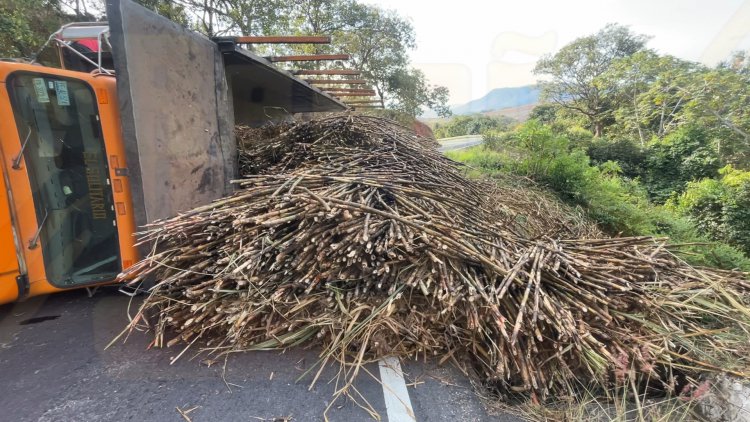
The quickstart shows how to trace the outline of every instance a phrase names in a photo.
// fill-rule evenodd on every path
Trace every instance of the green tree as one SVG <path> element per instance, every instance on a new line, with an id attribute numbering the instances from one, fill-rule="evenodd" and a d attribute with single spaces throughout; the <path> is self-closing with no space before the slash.
<path id="1" fill-rule="evenodd" d="M 440 86 L 434 86 L 427 83 L 426 78 L 423 72 L 417 69 L 409 68 L 405 68 L 394 72 L 388 79 L 385 85 L 385 94 L 389 96 L 391 101 L 389 103 L 390 108 L 406 113 L 412 116 L 418 116 L 422 114 L 424 107 L 431 109 L 436 112 L 439 117 L 449 117 L 452 113 L 447 104 L 449 96 L 449 92 L 447 88 Z M 381 92 L 381 101 L 385 97 Z"/>
<path id="2" fill-rule="evenodd" d="M 540 81 L 542 97 L 562 107 L 584 115 L 588 120 L 591 129 L 596 136 L 602 136 L 605 125 L 612 117 L 612 112 L 616 107 L 613 87 L 604 83 L 602 78 L 615 60 L 630 56 L 643 49 L 649 37 L 632 33 L 628 28 L 614 24 L 610 24 L 595 34 L 577 39 L 565 46 L 557 54 L 544 56 L 537 63 L 533 73 L 550 78 Z"/>
<path id="3" fill-rule="evenodd" d="M 57 30 L 68 17 L 64 9 L 64 4 L 57 0 L 0 0 L 0 57 L 13 58 L 32 58 L 40 49 L 48 39 L 51 34 Z"/>
<path id="4" fill-rule="evenodd" d="M 139 4 L 167 18 L 184 26 L 188 26 L 190 23 L 190 19 L 187 12 L 186 6 L 174 0 L 134 0 Z"/>
<path id="5" fill-rule="evenodd" d="M 354 0 L 303 0 L 294 2 L 292 9 L 291 28 L 299 34 L 329 35 L 348 30 L 357 25 L 363 12 L 362 6 Z M 325 46 L 313 45 L 314 49 L 326 48 Z"/>
<path id="6" fill-rule="evenodd" d="M 456 116 L 447 122 L 442 124 L 436 124 L 435 129 L 435 136 L 438 138 L 443 138 L 467 135 L 482 135 L 492 131 L 507 131 L 515 121 L 511 118 L 503 116 L 494 117 L 478 114 L 476 115 Z"/>
<path id="7" fill-rule="evenodd" d="M 189 26 L 205 34 L 210 37 L 226 35 L 270 35 L 279 30 L 283 30 L 287 27 L 288 19 L 291 9 L 291 3 L 280 0 L 140 0 L 146 4 L 156 4 L 155 10 L 159 12 L 160 7 L 166 8 L 167 12 L 166 16 L 171 18 L 170 14 L 176 14 L 181 19 L 180 9 L 185 11 L 189 21 Z"/>
<path id="8" fill-rule="evenodd" d="M 726 60 L 719 63 L 718 68 L 730 70 L 736 73 L 745 75 L 750 74 L 750 52 L 746 51 L 736 51 Z"/>
<path id="9" fill-rule="evenodd" d="M 544 124 L 552 124 L 557 118 L 557 114 L 560 106 L 556 104 L 546 103 L 535 106 L 532 110 L 529 115 L 529 120 L 536 120 Z"/>
<path id="10" fill-rule="evenodd" d="M 700 65 L 670 56 L 662 56 L 650 50 L 642 50 L 630 56 L 615 60 L 601 79 L 602 84 L 612 87 L 617 106 L 613 114 L 615 120 L 614 125 L 619 133 L 635 137 L 643 147 L 653 137 L 663 137 L 684 122 L 684 109 L 693 97 L 687 87 L 692 85 L 696 74 L 704 68 Z"/>
<path id="11" fill-rule="evenodd" d="M 656 140 L 648 147 L 645 174 L 643 180 L 652 199 L 662 204 L 674 194 L 683 192 L 690 181 L 717 176 L 721 163 L 715 151 L 711 146 L 709 136 L 705 128 L 699 125 L 684 126 L 667 136 L 662 140 Z"/>
<path id="12" fill-rule="evenodd" d="M 633 179 L 644 176 L 648 156 L 647 149 L 641 147 L 626 137 L 612 139 L 598 138 L 592 140 L 585 145 L 587 154 L 595 165 L 601 165 L 607 162 L 617 162 L 621 169 L 622 175 L 628 178 Z"/>
<path id="13" fill-rule="evenodd" d="M 720 171 L 722 177 L 718 179 L 706 178 L 702 180 L 689 183 L 687 190 L 671 204 L 680 212 L 690 217 L 701 232 L 716 240 L 724 241 L 743 250 L 746 254 L 750 254 L 750 172 L 739 170 L 729 165 Z"/>
<path id="14" fill-rule="evenodd" d="M 739 72 L 729 69 L 718 68 L 701 73 L 693 85 L 686 88 L 692 94 L 692 100 L 686 107 L 685 118 L 712 129 L 714 135 L 719 141 L 716 145 L 717 151 L 727 162 L 742 168 L 750 168 L 750 74 Z"/>
<path id="15" fill-rule="evenodd" d="M 353 67 L 362 71 L 366 79 L 371 82 L 382 104 L 387 106 L 416 116 L 422 113 L 424 107 L 428 107 L 444 117 L 451 114 L 447 106 L 448 92 L 446 88 L 428 84 L 424 75 L 421 71 L 411 68 L 409 64 L 408 51 L 416 47 L 413 25 L 393 11 L 381 9 L 377 7 L 354 3 L 347 16 L 352 22 L 352 27 L 334 34 L 334 44 L 352 56 L 351 63 Z"/>

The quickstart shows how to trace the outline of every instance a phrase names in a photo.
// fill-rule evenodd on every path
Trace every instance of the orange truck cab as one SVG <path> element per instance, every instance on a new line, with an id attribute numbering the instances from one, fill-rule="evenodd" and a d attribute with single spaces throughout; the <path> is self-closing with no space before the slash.
<path id="1" fill-rule="evenodd" d="M 134 243 L 135 225 L 119 117 L 115 78 L 105 74 L 95 74 L 10 62 L 0 62 L 0 157 L 2 161 L 0 183 L 0 304 L 61 290 L 111 283 L 120 271 L 139 259 Z"/>

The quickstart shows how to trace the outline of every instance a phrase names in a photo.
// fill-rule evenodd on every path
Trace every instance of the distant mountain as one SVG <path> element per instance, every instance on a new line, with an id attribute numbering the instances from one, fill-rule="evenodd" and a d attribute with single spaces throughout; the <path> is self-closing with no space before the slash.
<path id="1" fill-rule="evenodd" d="M 473 100 L 463 105 L 452 107 L 453 115 L 461 115 L 485 112 L 534 104 L 538 102 L 540 93 L 539 88 L 535 85 L 528 85 L 528 86 L 505 88 L 498 88 L 494 89 L 478 100 Z"/>

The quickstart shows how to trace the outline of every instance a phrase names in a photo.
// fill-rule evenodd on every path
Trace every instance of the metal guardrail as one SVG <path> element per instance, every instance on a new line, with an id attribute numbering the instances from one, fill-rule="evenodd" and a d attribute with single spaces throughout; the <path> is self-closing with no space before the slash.
<path id="1" fill-rule="evenodd" d="M 482 137 L 482 135 L 464 135 L 460 136 L 446 138 L 442 138 L 436 140 L 439 142 L 448 142 L 456 140 L 466 139 L 467 138 Z"/>

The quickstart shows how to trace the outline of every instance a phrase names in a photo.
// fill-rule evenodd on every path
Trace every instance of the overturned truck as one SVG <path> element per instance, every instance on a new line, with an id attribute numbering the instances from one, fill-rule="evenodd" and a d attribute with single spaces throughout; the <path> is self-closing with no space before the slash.
<path id="1" fill-rule="evenodd" d="M 55 51 L 56 64 L 21 61 L 0 61 L 0 111 L 8 125 L 0 126 L 0 149 L 3 159 L 0 192 L 0 304 L 50 292 L 114 282 L 116 275 L 143 257 L 133 241 L 136 228 L 157 219 L 170 217 L 231 193 L 230 180 L 237 175 L 236 147 L 233 132 L 235 123 L 259 125 L 284 115 L 344 110 L 348 106 L 331 95 L 241 47 L 235 38 L 212 40 L 184 28 L 128 0 L 110 0 L 107 5 L 108 23 L 67 24 L 51 37 L 47 47 Z"/>

